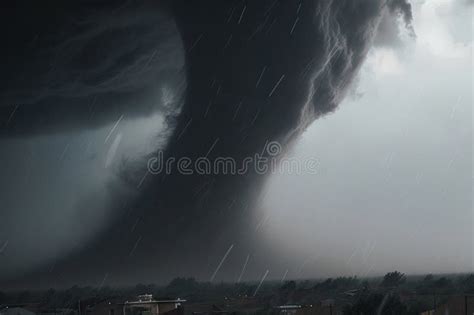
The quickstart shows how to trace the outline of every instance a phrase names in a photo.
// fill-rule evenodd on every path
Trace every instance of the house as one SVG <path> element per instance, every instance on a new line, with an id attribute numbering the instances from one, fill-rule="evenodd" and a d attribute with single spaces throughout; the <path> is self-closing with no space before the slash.
<path id="1" fill-rule="evenodd" d="M 278 306 L 275 308 L 280 314 L 289 315 L 338 315 L 343 313 L 338 307 L 334 305 L 334 301 L 330 299 L 329 300 L 325 300 L 315 305 L 286 305 Z"/>
<path id="2" fill-rule="evenodd" d="M 177 315 L 182 314 L 182 304 L 186 300 L 178 299 L 154 300 L 151 295 L 140 295 L 136 301 L 125 301 L 125 302 L 113 300 L 104 300 L 94 305 L 86 306 L 85 315 L 160 315 L 164 314 L 171 315 Z"/>

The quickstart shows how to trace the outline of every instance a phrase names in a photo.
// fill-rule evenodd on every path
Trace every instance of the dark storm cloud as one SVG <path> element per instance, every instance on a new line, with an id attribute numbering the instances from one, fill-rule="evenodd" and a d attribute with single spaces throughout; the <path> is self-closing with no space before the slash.
<path id="1" fill-rule="evenodd" d="M 405 23 L 405 26 L 412 29 L 412 19 L 413 21 L 412 7 L 410 3 L 406 0 L 392 0 L 387 2 L 388 4 L 389 9 L 393 12 L 398 14 L 401 15 Z"/>
<path id="2" fill-rule="evenodd" d="M 345 95 L 364 59 L 376 33 L 379 23 L 385 11 L 397 14 L 406 10 L 400 1 L 389 1 L 387 5 L 378 0 L 288 1 L 269 0 L 255 1 L 224 1 L 220 0 L 192 1 L 172 1 L 170 7 L 175 17 L 186 50 L 187 82 L 186 100 L 166 149 L 166 157 L 207 157 L 229 156 L 239 161 L 258 152 L 262 152 L 269 141 L 279 141 L 286 151 L 298 136 L 317 118 L 334 110 Z M 56 265 L 57 273 L 62 275 L 63 284 L 79 279 L 92 283 L 107 273 L 112 281 L 156 281 L 166 279 L 178 274 L 206 278 L 211 275 L 226 249 L 235 244 L 223 270 L 229 280 L 234 269 L 240 271 L 240 261 L 249 251 L 256 255 L 247 271 L 250 276 L 256 276 L 272 258 L 272 269 L 281 267 L 271 254 L 272 250 L 256 246 L 252 211 L 266 177 L 250 172 L 244 176 L 212 175 L 205 176 L 172 174 L 167 176 L 148 176 L 139 187 L 141 194 L 139 201 L 128 206 L 128 214 L 110 228 L 90 247 Z M 53 275 L 40 271 L 25 278 L 25 282 L 41 283 Z M 94 82 L 106 82 L 104 86 L 115 80 L 118 70 L 112 77 L 102 78 L 94 71 Z M 133 57 L 132 65 L 141 64 L 142 57 Z"/>
<path id="3" fill-rule="evenodd" d="M 115 120 L 122 114 L 127 118 L 146 116 L 160 111 L 166 115 L 175 115 L 180 109 L 163 106 L 158 100 L 161 96 L 160 86 L 167 85 L 181 90 L 185 88 L 182 78 L 184 69 L 181 42 L 174 23 L 161 5 L 149 3 L 139 5 L 128 2 L 112 4 L 97 1 L 89 3 L 75 2 L 42 4 L 34 3 L 4 8 L 1 28 L 5 38 L 2 59 L 0 110 L 0 136 L 49 133 L 80 128 L 85 129 L 95 128 Z"/>

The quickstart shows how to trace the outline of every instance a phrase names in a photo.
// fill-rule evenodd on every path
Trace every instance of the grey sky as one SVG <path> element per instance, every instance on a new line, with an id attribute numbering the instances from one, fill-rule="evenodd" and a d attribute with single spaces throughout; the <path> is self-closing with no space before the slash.
<path id="1" fill-rule="evenodd" d="M 123 168 L 135 169 L 133 163 L 157 147 L 156 131 L 164 131 L 163 117 L 159 115 L 133 120 L 122 119 L 106 141 L 115 123 L 93 131 L 74 132 L 52 136 L 42 136 L 18 140 L 3 140 L 2 145 L 6 153 L 1 157 L 2 165 L 2 190 L 0 195 L 4 209 L 9 209 L 2 214 L 0 244 L 8 240 L 8 254 L 2 257 L 1 265 L 4 272 L 21 272 L 33 264 L 53 264 L 54 260 L 79 249 L 96 236 L 103 226 L 108 225 L 116 218 L 111 209 L 116 208 L 123 209 L 121 203 L 136 195 L 135 182 L 130 185 L 118 177 Z M 27 192 L 25 198 L 20 196 Z"/>
<path id="2" fill-rule="evenodd" d="M 305 275 L 366 274 L 379 274 L 395 269 L 408 273 L 449 272 L 473 271 L 472 160 L 472 7 L 458 1 L 435 0 L 414 2 L 414 26 L 417 36 L 416 41 L 401 33 L 402 44 L 395 47 L 378 46 L 372 50 L 360 74 L 355 93 L 344 101 L 336 112 L 316 121 L 305 133 L 292 152 L 292 156 L 301 159 L 316 157 L 319 161 L 319 173 L 315 175 L 279 175 L 272 178 L 267 186 L 267 193 L 257 217 L 268 216 L 264 234 L 270 244 L 285 254 L 307 255 L 302 272 L 299 266 L 290 266 L 288 277 Z"/>
<path id="3" fill-rule="evenodd" d="M 144 174 L 143 157 L 162 146 L 171 129 L 164 118 L 178 113 L 182 103 L 180 99 L 185 88 L 185 75 L 183 71 L 184 56 L 181 50 L 173 49 L 181 44 L 174 22 L 162 13 L 156 14 L 151 10 L 134 14 L 111 16 L 83 36 L 68 38 L 69 49 L 77 53 L 89 44 L 88 39 L 98 37 L 106 26 L 121 30 L 122 24 L 149 23 L 154 26 L 149 33 L 144 32 L 140 38 L 126 31 L 110 41 L 127 42 L 121 49 L 109 49 L 109 41 L 101 48 L 107 51 L 108 59 L 99 64 L 103 66 L 121 59 L 128 50 L 153 44 L 142 52 L 145 56 L 138 54 L 131 59 L 120 76 L 125 86 L 114 86 L 124 91 L 139 86 L 149 101 L 146 115 L 134 115 L 143 107 L 138 96 L 134 102 L 122 97 L 129 111 L 103 105 L 111 100 L 106 97 L 85 95 L 89 122 L 99 119 L 105 108 L 111 110 L 106 116 L 110 123 L 86 128 L 65 128 L 65 132 L 38 132 L 35 136 L 4 137 L 0 139 L 0 145 L 2 150 L 0 175 L 0 246 L 2 250 L 0 262 L 1 275 L 17 276 L 39 265 L 52 271 L 58 260 L 83 248 L 97 237 L 104 229 L 129 210 L 125 205 L 136 197 L 138 191 L 136 187 Z M 69 61 L 79 58 L 68 52 L 57 62 L 65 64 L 64 77 L 55 84 L 38 76 L 34 79 L 49 93 L 48 86 L 56 86 L 67 94 L 83 93 L 71 79 L 75 72 Z M 18 104 L 28 103 L 28 98 L 35 98 L 42 94 L 32 88 L 17 100 Z M 49 105 L 58 109 L 68 107 L 70 100 L 48 99 Z M 58 112 L 56 122 L 65 125 L 71 124 L 67 117 Z M 106 78 L 102 87 L 110 90 L 115 78 Z M 99 76 L 101 67 L 91 67 L 90 74 Z M 20 118 L 18 112 L 13 112 L 9 120 L 13 123 Z M 44 64 L 46 60 L 33 58 L 25 62 Z M 71 118 L 87 123 L 74 113 Z M 152 88 L 142 89 L 148 83 L 154 83 Z M 37 54 L 45 53 L 38 49 Z"/>

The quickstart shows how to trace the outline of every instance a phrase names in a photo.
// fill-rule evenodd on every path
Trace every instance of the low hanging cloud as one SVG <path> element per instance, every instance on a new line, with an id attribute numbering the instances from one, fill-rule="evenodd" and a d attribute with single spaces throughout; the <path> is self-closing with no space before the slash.
<path id="1" fill-rule="evenodd" d="M 184 104 L 174 119 L 173 130 L 166 142 L 165 157 L 189 158 L 229 156 L 239 162 L 265 149 L 269 142 L 276 141 L 283 145 L 283 154 L 312 122 L 323 115 L 334 111 L 347 92 L 377 34 L 381 21 L 387 13 L 391 18 L 402 15 L 407 27 L 411 27 L 411 11 L 408 2 L 371 0 L 361 2 L 348 0 L 317 1 L 313 0 L 291 1 L 266 0 L 237 2 L 217 0 L 195 1 L 178 0 L 170 2 L 168 8 L 174 17 L 186 57 L 186 95 Z M 231 278 L 231 274 L 240 267 L 232 255 L 246 256 L 249 251 L 260 252 L 247 269 L 248 275 L 257 274 L 262 266 L 270 263 L 272 268 L 281 268 L 271 251 L 257 246 L 252 211 L 260 196 L 266 177 L 250 172 L 242 176 L 227 176 L 222 174 L 194 175 L 173 174 L 164 176 L 141 176 L 135 178 L 140 197 L 130 205 L 128 214 L 105 231 L 90 247 L 64 259 L 57 269 L 64 284 L 79 280 L 91 283 L 107 272 L 116 283 L 154 279 L 167 279 L 175 275 L 190 274 L 204 279 L 215 272 L 213 265 L 231 244 L 233 249 L 226 261 L 225 278 Z M 40 103 L 50 97 L 81 97 L 104 93 L 109 94 L 126 90 L 138 91 L 149 83 L 155 72 L 145 67 L 154 60 L 152 48 L 135 51 L 132 46 L 112 59 L 93 54 L 76 62 L 77 69 L 86 69 L 85 73 L 72 71 L 68 67 L 58 73 L 68 76 L 77 72 L 79 90 L 73 85 L 49 86 L 36 97 L 24 99 Z M 120 18 L 97 33 L 88 33 L 79 46 L 74 41 L 64 47 L 81 47 L 88 53 L 97 45 L 108 43 L 123 47 L 122 36 L 133 33 L 132 40 L 140 42 L 141 34 L 147 37 L 155 26 L 148 17 L 143 23 L 139 15 L 130 19 Z M 64 115 L 48 120 L 47 125 L 57 125 L 55 132 L 65 127 L 56 121 L 69 116 L 68 124 L 80 128 L 91 128 L 90 124 L 81 121 L 86 108 L 78 106 L 64 111 Z M 29 113 L 22 112 L 14 129 L 2 129 L 9 135 L 42 132 L 39 128 L 28 127 L 28 122 L 36 121 L 36 109 Z M 15 279 L 15 283 L 38 283 L 52 275 L 41 269 L 20 279 Z M 149 106 L 137 107 L 121 107 L 127 114 L 146 115 Z M 40 111 L 50 118 L 51 109 L 45 104 Z M 120 83 L 120 73 L 128 73 L 127 84 Z M 113 118 L 104 118 L 99 124 L 110 123 Z M 152 16 L 153 11 L 142 13 L 146 17 Z"/>

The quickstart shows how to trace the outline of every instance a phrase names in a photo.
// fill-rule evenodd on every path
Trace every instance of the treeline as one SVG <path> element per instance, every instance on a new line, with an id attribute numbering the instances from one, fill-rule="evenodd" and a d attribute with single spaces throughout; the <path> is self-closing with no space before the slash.
<path id="1" fill-rule="evenodd" d="M 259 287 L 257 282 L 235 283 L 221 283 L 199 282 L 192 278 L 176 278 L 166 285 L 162 286 L 151 284 L 138 284 L 134 286 L 117 288 L 105 286 L 99 288 L 95 287 L 82 287 L 76 286 L 63 290 L 50 289 L 45 291 L 22 291 L 0 292 L 0 304 L 4 305 L 38 303 L 49 309 L 77 309 L 81 303 L 85 305 L 92 304 L 107 299 L 113 299 L 134 300 L 139 294 L 152 294 L 156 299 L 179 298 L 187 299 L 188 303 L 200 302 L 209 303 L 217 303 L 231 299 L 256 298 L 262 306 L 267 308 L 269 314 L 273 306 L 289 304 L 317 304 L 324 300 L 333 300 L 335 304 L 344 308 L 345 314 L 370 314 L 382 305 L 386 314 L 417 314 L 421 311 L 428 309 L 435 303 L 442 303 L 449 295 L 460 295 L 474 293 L 474 274 L 468 275 L 447 275 L 406 276 L 398 271 L 388 273 L 383 277 L 362 279 L 355 277 L 341 277 L 322 280 L 309 280 L 287 281 L 283 283 L 279 281 L 266 281 Z"/>

